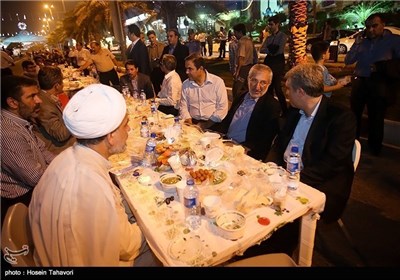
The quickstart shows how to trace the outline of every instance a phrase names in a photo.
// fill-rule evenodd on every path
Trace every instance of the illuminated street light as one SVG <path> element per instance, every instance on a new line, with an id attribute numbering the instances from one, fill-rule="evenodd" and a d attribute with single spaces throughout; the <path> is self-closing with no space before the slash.
<path id="1" fill-rule="evenodd" d="M 54 6 L 52 5 L 44 4 L 44 8 L 49 10 L 51 18 L 54 20 L 54 18 L 52 12 L 52 8 L 54 8 Z"/>

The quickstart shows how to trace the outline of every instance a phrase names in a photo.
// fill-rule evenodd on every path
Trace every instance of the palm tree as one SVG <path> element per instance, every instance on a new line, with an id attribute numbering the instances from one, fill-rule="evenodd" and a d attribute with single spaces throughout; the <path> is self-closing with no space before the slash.
<path id="1" fill-rule="evenodd" d="M 121 25 L 122 23 L 111 16 L 110 1 L 98 0 L 91 0 L 89 1 L 82 1 L 77 4 L 73 11 L 69 12 L 61 23 L 57 27 L 48 38 L 50 42 L 55 42 L 59 43 L 63 42 L 72 37 L 78 41 L 88 42 L 92 40 L 100 41 L 104 37 L 109 35 L 113 29 L 113 23 Z M 127 9 L 134 8 L 138 10 L 137 14 L 146 12 L 151 13 L 151 10 L 147 7 L 147 3 L 145 2 L 118 1 L 122 12 L 126 11 Z"/>
<path id="2" fill-rule="evenodd" d="M 344 22 L 349 23 L 354 26 L 360 27 L 364 26 L 365 21 L 371 14 L 378 13 L 382 13 L 390 11 L 394 4 L 394 1 L 372 1 L 368 2 L 362 2 L 356 5 L 347 6 L 339 16 L 340 19 Z"/>
<path id="3" fill-rule="evenodd" d="M 308 26 L 307 19 L 307 0 L 296 0 L 289 2 L 289 28 L 290 32 L 289 43 L 289 66 L 292 67 L 298 64 L 305 62 L 307 58 L 306 55 L 306 50 L 307 30 Z"/>

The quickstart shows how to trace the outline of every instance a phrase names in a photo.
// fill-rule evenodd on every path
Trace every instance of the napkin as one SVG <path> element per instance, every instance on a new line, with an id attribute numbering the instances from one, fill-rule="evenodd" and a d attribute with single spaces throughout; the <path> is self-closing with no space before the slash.
<path id="1" fill-rule="evenodd" d="M 165 130 L 164 135 L 167 140 L 167 143 L 170 144 L 174 143 L 179 137 L 180 131 L 173 126 L 168 126 Z"/>
<path id="2" fill-rule="evenodd" d="M 214 165 L 219 161 L 221 160 L 224 154 L 223 150 L 217 147 L 215 148 L 213 148 L 205 152 L 205 159 L 206 165 Z"/>

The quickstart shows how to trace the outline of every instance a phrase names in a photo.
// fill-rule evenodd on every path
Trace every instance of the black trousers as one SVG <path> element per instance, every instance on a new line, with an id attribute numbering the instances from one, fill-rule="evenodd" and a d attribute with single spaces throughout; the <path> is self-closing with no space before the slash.
<path id="1" fill-rule="evenodd" d="M 161 67 L 154 67 L 150 75 L 150 78 L 153 85 L 154 89 L 156 95 L 160 92 L 162 83 L 165 75 L 160 68 Z"/>
<path id="2" fill-rule="evenodd" d="M 222 40 L 220 41 L 219 54 L 219 58 L 223 57 L 224 59 L 226 55 L 226 40 Z"/>
<path id="3" fill-rule="evenodd" d="M 242 66 L 239 71 L 239 75 L 238 76 L 234 81 L 232 89 L 232 98 L 233 98 L 232 102 L 233 102 L 243 94 L 249 90 L 248 83 L 248 75 L 250 70 L 253 65 L 254 64 L 250 64 L 248 65 Z"/>
<path id="4" fill-rule="evenodd" d="M 287 112 L 287 107 L 286 98 L 282 89 L 282 80 L 284 75 L 285 65 L 285 59 L 283 53 L 282 55 L 272 56 L 267 56 L 264 61 L 264 64 L 270 67 L 273 73 L 273 77 L 271 83 L 271 84 L 268 90 L 268 93 L 273 95 L 275 94 L 279 101 L 281 107 L 282 113 L 285 116 Z"/>
<path id="5" fill-rule="evenodd" d="M 362 116 L 365 106 L 367 107 L 368 121 L 368 145 L 372 152 L 376 154 L 381 151 L 384 132 L 384 119 L 387 107 L 386 93 L 388 84 L 386 83 L 385 79 L 370 77 L 357 77 L 352 81 L 351 104 L 351 108 L 356 117 L 357 123 L 357 132 L 356 137 L 359 138 L 361 133 Z"/>
<path id="6" fill-rule="evenodd" d="M 98 72 L 99 76 L 100 83 L 110 86 L 110 82 L 112 86 L 118 86 L 119 84 L 119 78 L 117 73 L 115 69 L 113 67 L 113 69 L 107 72 Z"/>
<path id="7" fill-rule="evenodd" d="M 179 114 L 179 110 L 176 109 L 172 106 L 159 105 L 158 108 L 158 110 L 166 114 L 171 114 L 175 116 L 178 116 Z"/>

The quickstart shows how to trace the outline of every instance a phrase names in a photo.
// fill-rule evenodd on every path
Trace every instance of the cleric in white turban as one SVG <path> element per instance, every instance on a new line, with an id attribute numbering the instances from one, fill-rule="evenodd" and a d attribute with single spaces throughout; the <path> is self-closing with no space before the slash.
<path id="1" fill-rule="evenodd" d="M 118 127 L 126 114 L 126 104 L 124 99 L 118 91 L 112 87 L 101 84 L 92 84 L 76 93 L 67 104 L 63 112 L 63 118 L 66 126 L 71 133 L 78 139 L 92 139 L 106 135 Z"/>
<path id="2" fill-rule="evenodd" d="M 105 85 L 97 84 L 91 85 L 75 94 L 68 103 L 63 113 L 66 126 L 77 139 L 76 143 L 59 154 L 47 168 L 33 192 L 29 210 L 29 216 L 34 244 L 34 259 L 37 266 L 105 266 L 134 265 L 150 266 L 158 264 L 148 247 L 140 229 L 136 223 L 130 223 L 122 201 L 122 195 L 118 187 L 113 184 L 109 171 L 111 165 L 108 159 L 111 155 L 125 151 L 129 131 L 128 118 L 125 102 L 121 94 L 113 88 Z"/>

